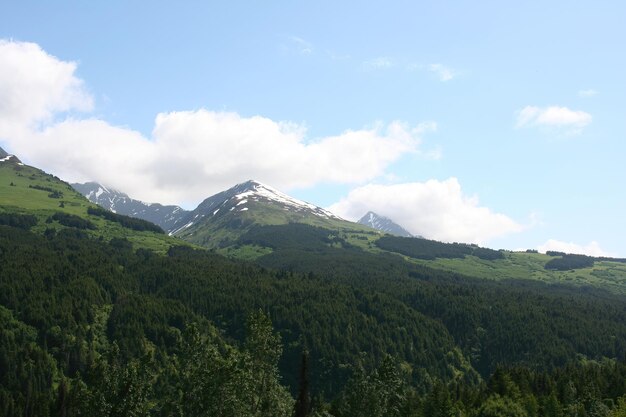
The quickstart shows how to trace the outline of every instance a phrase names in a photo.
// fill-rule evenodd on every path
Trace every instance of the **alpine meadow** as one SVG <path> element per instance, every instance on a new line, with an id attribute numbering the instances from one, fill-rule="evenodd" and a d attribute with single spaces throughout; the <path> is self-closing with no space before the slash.
<path id="1" fill-rule="evenodd" d="M 623 80 L 626 6 L 615 1 L 497 3 L 445 2 L 332 3 L 164 2 L 51 3 L 31 0 L 3 6 L 0 15 L 0 417 L 626 417 L 626 200 L 620 190 L 624 180 L 626 89 Z"/>

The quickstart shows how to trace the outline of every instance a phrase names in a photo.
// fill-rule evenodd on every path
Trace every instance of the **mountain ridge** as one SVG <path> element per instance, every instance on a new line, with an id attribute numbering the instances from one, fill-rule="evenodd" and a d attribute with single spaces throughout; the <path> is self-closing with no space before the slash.
<path id="1" fill-rule="evenodd" d="M 185 240 L 210 248 L 217 247 L 223 247 L 235 244 L 236 240 L 253 227 L 261 225 L 276 225 L 292 223 L 302 223 L 334 229 L 339 228 L 358 230 L 365 230 L 364 226 L 358 225 L 343 219 L 324 209 L 307 202 L 296 199 L 270 186 L 254 180 L 248 180 L 207 198 L 177 222 L 170 233 Z"/>
<path id="2" fill-rule="evenodd" d="M 23 165 L 23 164 L 16 155 L 10 154 L 0 147 L 0 163 L 6 162 L 15 163 L 19 165 Z"/>
<path id="3" fill-rule="evenodd" d="M 14 216 L 26 216 L 32 219 L 32 231 L 39 234 L 59 232 L 68 229 L 78 231 L 91 237 L 108 241 L 113 239 L 123 240 L 137 248 L 149 249 L 163 254 L 173 245 L 189 245 L 188 243 L 169 237 L 151 223 L 147 223 L 142 220 L 112 213 L 111 216 L 98 212 L 101 208 L 87 199 L 66 182 L 35 167 L 21 163 L 17 157 L 7 154 L 0 163 L 0 213 L 10 218 Z"/>
<path id="4" fill-rule="evenodd" d="M 83 195 L 90 201 L 112 212 L 138 218 L 149 221 L 159 226 L 168 233 L 172 228 L 188 211 L 176 205 L 163 205 L 159 203 L 148 203 L 134 199 L 122 192 L 103 185 L 96 182 L 88 182 L 84 183 L 74 183 L 70 185 Z"/>
<path id="5" fill-rule="evenodd" d="M 396 223 L 388 217 L 382 216 L 372 211 L 368 211 L 357 223 L 365 225 L 382 232 L 402 237 L 415 237 L 414 235 L 401 226 Z"/>

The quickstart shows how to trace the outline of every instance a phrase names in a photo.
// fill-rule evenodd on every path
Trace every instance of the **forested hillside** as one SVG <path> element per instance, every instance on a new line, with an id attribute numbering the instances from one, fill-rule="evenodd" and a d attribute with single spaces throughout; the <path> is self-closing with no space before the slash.
<path id="1" fill-rule="evenodd" d="M 129 241 L 117 238 L 107 242 L 92 238 L 74 226 L 35 235 L 26 226 L 0 226 L 0 300 L 2 319 L 2 415 L 72 415 L 106 406 L 112 415 L 170 415 L 175 408 L 188 410 L 182 415 L 206 415 L 193 410 L 192 401 L 205 401 L 202 410 L 220 409 L 212 415 L 289 415 L 297 393 L 302 352 L 308 352 L 308 388 L 318 407 L 339 416 L 374 415 L 430 415 L 429 406 L 485 413 L 498 407 L 541 410 L 545 401 L 560 409 L 610 407 L 624 392 L 623 362 L 626 337 L 626 302 L 619 296 L 591 289 L 581 292 L 570 288 L 517 282 L 504 283 L 475 280 L 408 264 L 393 256 L 372 257 L 356 249 L 330 248 L 309 264 L 297 249 L 282 259 L 288 269 L 270 269 L 233 261 L 205 251 L 174 246 L 166 255 L 132 247 Z M 251 323 L 262 322 L 263 333 L 274 345 L 263 359 L 254 360 L 257 349 L 250 349 Z M 255 365 L 275 378 L 272 387 L 255 385 Z M 239 409 L 238 414 L 210 402 L 217 395 Z M 370 410 L 396 410 L 383 414 L 366 414 L 364 398 L 372 403 Z M 268 267 L 282 255 L 279 248 L 265 259 Z M 267 320 L 261 310 L 271 319 L 281 341 L 275 338 Z M 268 404 L 264 414 L 255 406 L 262 397 Z M 131 395 L 124 387 L 134 387 Z"/>
<path id="2" fill-rule="evenodd" d="M 300 223 L 248 227 L 223 253 L 250 254 L 255 263 L 228 258 L 170 237 L 150 223 L 108 212 L 92 205 L 58 179 L 28 166 L 1 164 L 0 173 L 0 273 L 0 416 L 158 415 L 279 416 L 297 415 L 374 416 L 525 415 L 529 416 L 604 415 L 624 407 L 626 339 L 626 298 L 618 291 L 607 291 L 598 286 L 574 286 L 536 280 L 477 277 L 430 266 L 422 262 L 508 262 L 507 253 L 472 246 L 392 237 L 359 230 L 333 230 Z M 567 265 L 571 257 L 559 254 Z"/>
<path id="3" fill-rule="evenodd" d="M 164 234 L 158 226 L 144 220 L 117 215 L 103 210 L 96 205 L 90 202 L 68 184 L 56 177 L 33 167 L 8 161 L 10 162 L 0 162 L 0 224 L 8 224 L 6 220 L 2 220 L 3 216 L 9 214 L 21 214 L 37 220 L 32 226 L 34 231 L 41 233 L 48 229 L 59 229 L 65 227 L 73 227 L 85 230 L 90 237 L 110 240 L 114 238 L 127 238 L 138 247 L 149 248 L 163 253 L 176 241 Z"/>

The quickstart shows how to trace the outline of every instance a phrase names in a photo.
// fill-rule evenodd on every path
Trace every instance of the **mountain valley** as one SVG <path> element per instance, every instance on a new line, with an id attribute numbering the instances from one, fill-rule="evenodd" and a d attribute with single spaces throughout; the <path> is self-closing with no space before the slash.
<path id="1" fill-rule="evenodd" d="M 622 259 L 597 258 L 557 253 L 513 252 L 397 235 L 341 219 L 325 210 L 252 180 L 207 198 L 194 210 L 138 202 L 121 193 L 91 182 L 78 192 L 66 183 L 0 150 L 0 371 L 0 415 L 75 415 L 123 400 L 152 415 L 193 414 L 201 398 L 207 408 L 223 406 L 217 398 L 242 408 L 231 415 L 291 415 L 295 399 L 302 392 L 301 361 L 308 361 L 308 389 L 316 415 L 353 416 L 376 415 L 437 416 L 433 409 L 442 409 L 449 415 L 486 416 L 485 405 L 505 403 L 509 409 L 529 410 L 536 404 L 536 415 L 563 415 L 564 409 L 588 414 L 610 400 L 616 409 L 626 379 L 626 264 Z M 396 415 L 361 409 L 363 402 L 385 408 L 394 397 L 400 404 Z M 257 414 L 247 394 L 267 402 L 267 414 Z M 547 414 L 550 403 L 562 412 Z M 131 396 L 124 387 L 143 395 Z"/>

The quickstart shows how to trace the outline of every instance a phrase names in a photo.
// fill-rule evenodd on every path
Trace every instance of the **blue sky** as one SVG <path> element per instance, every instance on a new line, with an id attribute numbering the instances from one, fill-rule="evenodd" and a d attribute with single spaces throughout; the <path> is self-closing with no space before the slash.
<path id="1" fill-rule="evenodd" d="M 619 1 L 483 2 L 458 1 L 420 2 L 235 2 L 21 2 L 2 5 L 0 25 L 5 71 L 0 70 L 0 144 L 23 159 L 71 181 L 98 180 L 138 198 L 194 206 L 200 199 L 246 178 L 260 179 L 297 197 L 332 209 L 353 220 L 366 209 L 382 212 L 416 233 L 442 240 L 474 241 L 491 247 L 557 249 L 626 256 L 626 200 L 621 189 L 626 176 L 626 95 L 624 46 L 626 5 Z"/>

